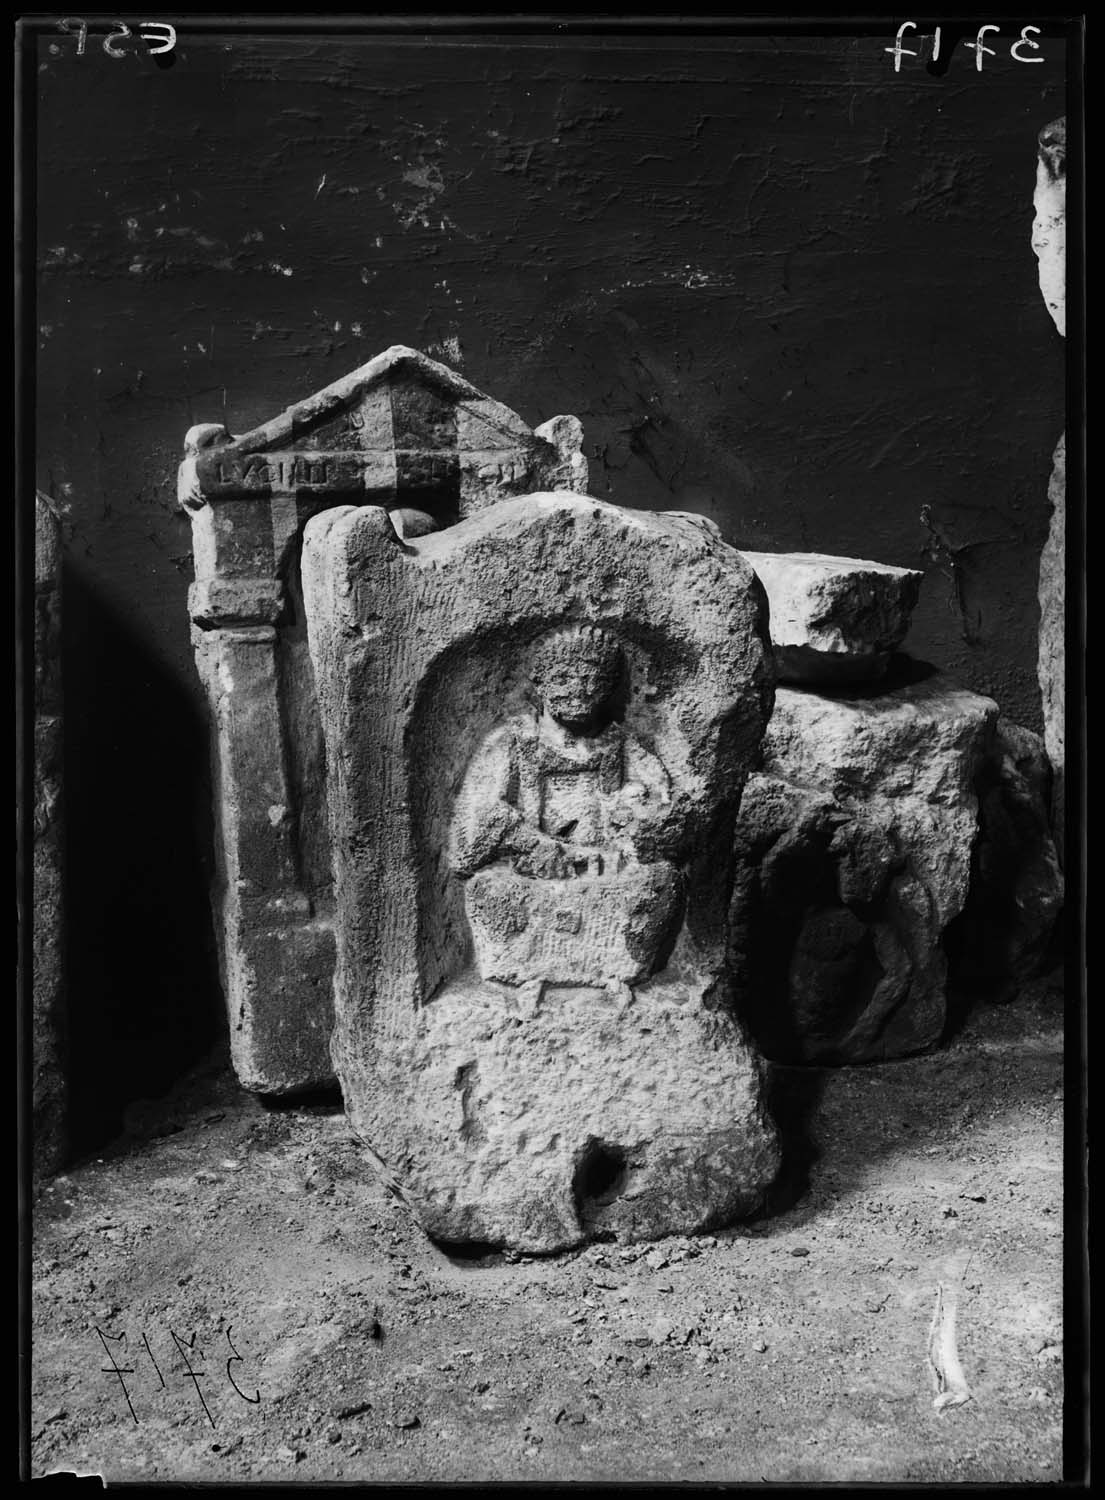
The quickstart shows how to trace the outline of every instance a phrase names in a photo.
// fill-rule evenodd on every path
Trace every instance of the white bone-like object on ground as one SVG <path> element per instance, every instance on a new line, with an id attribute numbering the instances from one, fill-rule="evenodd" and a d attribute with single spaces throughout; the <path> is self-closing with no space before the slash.
<path id="1" fill-rule="evenodd" d="M 929 1335 L 928 1358 L 936 1391 L 933 1405 L 938 1412 L 963 1404 L 972 1398 L 958 1355 L 956 1341 L 956 1305 L 954 1292 L 946 1289 L 941 1281 L 937 1287 L 936 1303 Z"/>

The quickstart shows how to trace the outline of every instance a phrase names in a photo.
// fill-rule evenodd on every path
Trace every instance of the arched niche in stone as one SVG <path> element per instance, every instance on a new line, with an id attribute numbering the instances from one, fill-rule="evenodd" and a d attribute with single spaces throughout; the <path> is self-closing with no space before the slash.
<path id="1" fill-rule="evenodd" d="M 437 534 L 405 540 L 381 507 L 334 509 L 307 524 L 302 562 L 308 631 L 326 737 L 337 921 L 334 1058 L 352 1123 L 404 1183 L 426 1226 L 435 1235 L 551 1250 L 603 1231 L 641 1238 L 720 1222 L 757 1204 L 778 1163 L 774 1133 L 764 1115 L 759 1069 L 726 988 L 725 962 L 734 816 L 771 707 L 773 685 L 764 596 L 752 570 L 709 524 L 687 516 L 645 514 L 566 492 L 521 496 Z"/>

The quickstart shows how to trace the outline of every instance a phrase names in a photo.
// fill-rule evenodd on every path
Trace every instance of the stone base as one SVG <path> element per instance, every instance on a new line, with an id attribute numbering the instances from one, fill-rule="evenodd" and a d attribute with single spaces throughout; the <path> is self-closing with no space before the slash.
<path id="1" fill-rule="evenodd" d="M 761 1066 L 730 1016 L 704 1010 L 696 986 L 656 981 L 642 988 L 627 1007 L 601 988 L 546 987 L 531 1015 L 523 1014 L 516 991 L 469 975 L 453 983 L 422 1011 L 413 1037 L 374 1060 L 375 1088 L 357 1088 L 351 1122 L 396 1175 L 428 1234 L 445 1241 L 476 1241 L 533 1253 L 561 1251 L 601 1235 L 636 1241 L 704 1230 L 755 1212 L 780 1163 L 776 1134 L 763 1109 Z"/>
<path id="2" fill-rule="evenodd" d="M 269 910 L 267 927 L 263 916 L 249 911 L 233 932 L 238 947 L 229 970 L 231 1060 L 241 1085 L 247 1090 L 273 1097 L 284 1097 L 334 1085 L 329 1045 L 333 1022 L 331 989 L 334 960 L 333 927 L 328 917 L 278 923 L 280 915 Z"/>

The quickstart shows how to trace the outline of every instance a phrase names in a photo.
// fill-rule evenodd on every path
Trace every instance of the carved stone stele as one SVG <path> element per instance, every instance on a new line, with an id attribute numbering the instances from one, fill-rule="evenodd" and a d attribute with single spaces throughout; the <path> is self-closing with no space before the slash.
<path id="1" fill-rule="evenodd" d="M 401 535 L 425 535 L 516 493 L 550 484 L 587 488 L 579 421 L 570 415 L 550 419 L 548 439 L 450 370 L 412 349 L 396 345 L 344 378 L 237 439 L 216 423 L 196 426 L 187 434 L 177 493 L 192 519 L 196 577 L 189 598 L 195 659 L 210 701 L 214 738 L 217 880 L 214 897 L 234 1066 L 246 1088 L 273 1095 L 300 1091 L 331 1081 L 333 894 L 325 802 L 325 758 L 300 588 L 300 544 L 306 520 L 331 506 L 370 502 L 383 507 Z"/>
<path id="2" fill-rule="evenodd" d="M 303 558 L 304 603 L 326 739 L 337 936 L 333 1056 L 351 1123 L 397 1176 L 430 1234 L 539 1251 L 563 1249 L 603 1231 L 637 1239 L 700 1228 L 754 1210 L 778 1167 L 776 1136 L 764 1112 L 760 1066 L 736 1019 L 725 967 L 732 840 L 737 804 L 772 705 L 773 679 L 763 591 L 749 567 L 708 522 L 624 510 L 571 492 L 514 498 L 437 534 L 404 539 L 383 507 L 334 509 L 307 524 Z"/>

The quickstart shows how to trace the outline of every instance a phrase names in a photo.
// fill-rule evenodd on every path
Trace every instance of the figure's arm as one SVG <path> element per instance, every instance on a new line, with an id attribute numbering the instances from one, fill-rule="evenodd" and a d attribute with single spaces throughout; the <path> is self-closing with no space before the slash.
<path id="1" fill-rule="evenodd" d="M 562 845 L 526 821 L 511 799 L 512 784 L 515 780 L 514 739 L 508 728 L 493 733 L 472 759 L 457 799 L 451 832 L 450 862 L 455 872 L 465 879 L 501 856 L 516 856 L 520 873 L 564 879 L 572 871 Z"/>
<path id="2" fill-rule="evenodd" d="M 624 748 L 624 780 L 609 818 L 614 836 L 628 846 L 639 859 L 648 862 L 673 853 L 678 841 L 682 819 L 673 801 L 671 779 L 661 760 L 638 740 L 627 738 Z"/>
<path id="3" fill-rule="evenodd" d="M 469 764 L 456 800 L 451 829 L 450 864 L 463 879 L 495 859 L 504 841 L 509 838 L 514 824 L 521 821 L 518 811 L 509 802 L 512 762 L 512 742 L 508 731 L 496 731 L 479 747 Z"/>

